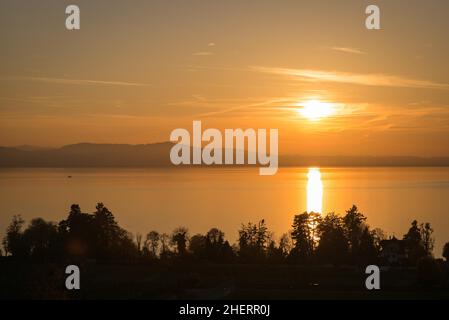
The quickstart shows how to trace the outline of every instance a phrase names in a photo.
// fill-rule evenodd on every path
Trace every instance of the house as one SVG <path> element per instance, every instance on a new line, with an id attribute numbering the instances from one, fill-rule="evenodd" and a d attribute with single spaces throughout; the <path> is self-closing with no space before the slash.
<path id="1" fill-rule="evenodd" d="M 389 265 L 402 265 L 406 262 L 407 258 L 407 253 L 405 244 L 405 240 L 399 240 L 394 236 L 387 240 L 382 240 L 380 243 L 381 247 L 380 256 L 382 263 Z"/>

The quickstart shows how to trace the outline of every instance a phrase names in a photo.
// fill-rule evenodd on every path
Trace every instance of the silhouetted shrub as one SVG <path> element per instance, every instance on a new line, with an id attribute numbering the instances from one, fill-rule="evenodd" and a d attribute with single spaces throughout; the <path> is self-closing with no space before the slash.
<path id="1" fill-rule="evenodd" d="M 442 279 L 442 271 L 437 261 L 431 257 L 423 257 L 418 260 L 417 267 L 417 276 L 418 284 L 423 287 L 431 287 L 440 284 Z"/>

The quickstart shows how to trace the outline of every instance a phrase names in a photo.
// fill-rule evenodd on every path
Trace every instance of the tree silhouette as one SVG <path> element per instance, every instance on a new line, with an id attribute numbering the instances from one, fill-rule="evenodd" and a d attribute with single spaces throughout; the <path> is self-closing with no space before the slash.
<path id="1" fill-rule="evenodd" d="M 195 234 L 197 235 L 192 236 L 189 242 L 189 250 L 196 259 L 204 259 L 207 257 L 206 248 L 206 237 L 200 234 Z"/>
<path id="2" fill-rule="evenodd" d="M 161 251 L 160 256 L 163 260 L 164 259 L 169 257 L 171 252 L 170 249 L 170 237 L 168 234 L 164 233 L 163 232 L 160 236 Z"/>
<path id="3" fill-rule="evenodd" d="M 174 230 L 172 234 L 171 239 L 172 244 L 176 245 L 177 252 L 179 256 L 184 256 L 186 253 L 187 244 L 188 240 L 188 229 L 184 227 L 179 227 Z"/>
<path id="4" fill-rule="evenodd" d="M 404 236 L 403 239 L 405 242 L 408 254 L 408 259 L 411 264 L 416 264 L 419 258 L 426 256 L 426 251 L 423 245 L 422 240 L 421 231 L 416 220 L 412 221 L 412 225 L 408 231 Z"/>
<path id="5" fill-rule="evenodd" d="M 94 242 L 95 231 L 93 227 L 93 218 L 91 215 L 81 212 L 81 207 L 77 204 L 73 204 L 70 208 L 69 214 L 66 220 L 59 221 L 58 229 L 60 234 L 63 239 L 65 252 L 69 256 L 83 256 L 94 255 L 94 249 L 92 246 Z"/>
<path id="6" fill-rule="evenodd" d="M 265 257 L 268 238 L 268 230 L 265 222 L 263 219 L 256 224 L 250 222 L 246 225 L 242 224 L 241 228 L 239 231 L 239 256 L 242 261 L 249 262 L 262 261 Z"/>
<path id="7" fill-rule="evenodd" d="M 95 245 L 96 255 L 100 257 L 109 257 L 114 249 L 114 246 L 119 242 L 122 235 L 122 231 L 119 227 L 114 218 L 113 214 L 105 207 L 103 203 L 97 203 L 96 210 L 93 215 L 93 226 L 96 232 L 96 236 Z"/>
<path id="8" fill-rule="evenodd" d="M 281 237 L 279 241 L 279 247 L 281 251 L 284 258 L 286 258 L 289 254 L 293 247 L 292 241 L 291 234 L 287 233 L 284 233 Z"/>
<path id="9" fill-rule="evenodd" d="M 217 246 L 221 246 L 224 242 L 224 233 L 220 230 L 217 228 L 212 228 L 207 232 L 206 236 L 207 242 L 211 247 Z"/>
<path id="10" fill-rule="evenodd" d="M 304 212 L 304 213 L 295 216 L 293 221 L 291 234 L 294 245 L 291 255 L 292 255 L 293 259 L 297 260 L 301 262 L 306 262 L 311 259 L 313 255 L 315 246 L 316 238 L 317 226 L 319 223 L 321 218 L 319 214 L 311 212 L 311 213 Z"/>
<path id="11" fill-rule="evenodd" d="M 373 264 L 377 263 L 379 253 L 379 249 L 376 245 L 375 238 L 375 233 L 371 232 L 368 226 L 364 226 L 360 238 L 358 254 L 355 260 L 358 264 L 363 265 Z"/>
<path id="12" fill-rule="evenodd" d="M 108 258 L 131 257 L 137 255 L 137 248 L 132 240 L 132 236 L 125 230 L 119 227 L 112 213 L 103 203 L 97 203 L 96 210 L 93 214 L 82 213 L 80 207 L 76 204 L 72 205 L 68 218 L 60 222 L 58 229 L 65 242 L 66 253 L 70 256 L 80 256 L 96 258 Z"/>
<path id="13" fill-rule="evenodd" d="M 354 263 L 356 261 L 359 253 L 361 242 L 361 238 L 365 228 L 364 221 L 365 223 L 366 217 L 358 210 L 357 206 L 353 205 L 350 209 L 346 211 L 346 215 L 342 218 L 345 226 L 346 232 L 346 236 L 349 242 L 349 247 L 351 259 Z"/>
<path id="14" fill-rule="evenodd" d="M 140 254 L 141 251 L 142 237 L 143 236 L 139 233 L 136 234 L 136 239 L 137 249 Z"/>
<path id="15" fill-rule="evenodd" d="M 149 249 L 153 257 L 157 257 L 159 246 L 160 236 L 158 232 L 153 230 L 148 233 L 146 237 L 145 246 L 146 247 Z"/>
<path id="16" fill-rule="evenodd" d="M 337 265 L 339 265 L 345 262 L 348 256 L 348 241 L 345 235 L 345 231 L 343 219 L 334 213 L 329 213 L 321 220 L 317 227 L 319 241 L 317 249 L 317 257 L 321 262 L 330 263 Z"/>
<path id="17" fill-rule="evenodd" d="M 24 232 L 23 235 L 24 241 L 27 248 L 28 253 L 31 257 L 36 258 L 43 260 L 47 260 L 53 258 L 57 256 L 59 252 L 58 241 L 58 232 L 57 225 L 51 222 L 47 222 L 41 218 L 37 218 L 32 220 L 30 224 Z"/>
<path id="18" fill-rule="evenodd" d="M 225 237 L 224 232 L 217 228 L 212 228 L 205 234 L 205 255 L 208 260 L 215 262 L 227 262 L 231 261 L 234 257 L 234 253 L 228 241 L 225 241 Z"/>
<path id="19" fill-rule="evenodd" d="M 422 243 L 427 256 L 432 256 L 433 250 L 435 241 L 432 235 L 434 230 L 431 228 L 430 223 L 424 223 L 426 224 L 421 224 L 420 228 Z"/>
<path id="20" fill-rule="evenodd" d="M 385 232 L 380 228 L 374 228 L 376 229 L 372 230 L 372 234 L 374 242 L 375 247 L 377 252 L 380 252 L 381 248 L 381 241 L 385 240 L 386 238 Z"/>
<path id="21" fill-rule="evenodd" d="M 449 242 L 445 243 L 445 244 L 443 248 L 442 256 L 446 259 L 446 262 L 449 262 Z"/>
<path id="22" fill-rule="evenodd" d="M 269 238 L 268 242 L 267 253 L 267 258 L 269 262 L 275 264 L 280 263 L 284 260 L 285 256 L 283 250 L 283 249 L 280 245 L 276 247 L 276 242 L 273 238 L 272 234 Z"/>
<path id="23" fill-rule="evenodd" d="M 6 254 L 10 254 L 15 257 L 22 258 L 27 256 L 27 251 L 26 246 L 24 241 L 22 229 L 25 222 L 20 215 L 14 215 L 10 224 L 7 228 L 5 236 L 3 240 L 3 244 Z"/>
<path id="24" fill-rule="evenodd" d="M 212 228 L 205 234 L 197 234 L 189 239 L 187 228 L 181 227 L 174 230 L 170 236 L 153 230 L 146 235 L 141 253 L 139 248 L 142 241 L 140 234 L 135 238 L 119 226 L 112 212 L 102 203 L 98 203 L 93 214 L 83 213 L 79 205 L 73 204 L 70 208 L 67 218 L 56 224 L 39 218 L 31 220 L 30 224 L 24 229 L 25 221 L 19 216 L 14 216 L 6 231 L 3 241 L 4 254 L 11 256 L 15 259 L 32 259 L 45 262 L 57 259 L 75 258 L 92 258 L 106 260 L 138 259 L 151 257 L 160 260 L 169 260 L 176 257 L 176 261 L 192 258 L 197 261 L 202 260 L 217 263 L 241 262 L 246 263 L 274 263 L 294 262 L 303 264 L 318 263 L 339 265 L 346 263 L 363 265 L 377 263 L 380 255 L 381 241 L 385 239 L 384 232 L 380 229 L 371 230 L 366 223 L 366 219 L 356 206 L 352 206 L 343 217 L 333 213 L 325 215 L 305 212 L 294 217 L 291 232 L 282 236 L 277 244 L 264 219 L 254 223 L 241 224 L 238 243 L 232 246 L 226 241 L 224 232 L 217 228 Z M 427 257 L 431 258 L 434 243 L 433 230 L 429 223 L 420 224 L 413 220 L 411 227 L 403 237 L 410 264 L 415 264 Z M 434 262 L 421 262 L 421 270 L 428 270 L 433 263 Z M 443 249 L 443 256 L 449 261 L 449 242 Z"/>

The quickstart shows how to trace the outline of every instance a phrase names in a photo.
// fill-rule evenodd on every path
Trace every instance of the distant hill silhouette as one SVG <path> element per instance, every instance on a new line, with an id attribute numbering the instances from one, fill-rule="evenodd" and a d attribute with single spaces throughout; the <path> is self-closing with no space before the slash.
<path id="1" fill-rule="evenodd" d="M 169 156 L 173 143 L 168 142 L 133 145 L 127 144 L 106 144 L 84 143 L 67 145 L 59 148 L 47 148 L 30 146 L 8 147 L 0 147 L 0 167 L 141 167 L 172 166 Z M 279 158 L 280 166 L 334 166 L 339 167 L 354 166 L 449 166 L 449 157 L 430 157 L 398 156 L 316 156 L 284 155 Z"/>
<path id="2" fill-rule="evenodd" d="M 20 145 L 18 146 L 14 146 L 14 148 L 19 150 L 26 151 L 35 151 L 50 150 L 53 148 L 49 147 L 35 146 L 31 145 Z"/>
<path id="3" fill-rule="evenodd" d="M 5 147 L 0 147 L 0 167 L 133 167 L 156 166 L 167 166 L 171 165 L 169 157 L 169 153 L 172 146 L 170 142 L 138 145 L 118 144 L 103 144 L 83 143 L 67 145 L 60 148 L 50 149 L 34 149 L 30 148 L 24 149 Z"/>
<path id="4" fill-rule="evenodd" d="M 434 166 L 449 166 L 449 157 L 428 157 L 406 156 L 308 156 L 288 155 L 286 156 L 280 157 L 280 164 L 283 166 L 318 166 L 327 167 L 325 166 L 334 167 L 387 167 L 391 166 L 393 167 Z"/>

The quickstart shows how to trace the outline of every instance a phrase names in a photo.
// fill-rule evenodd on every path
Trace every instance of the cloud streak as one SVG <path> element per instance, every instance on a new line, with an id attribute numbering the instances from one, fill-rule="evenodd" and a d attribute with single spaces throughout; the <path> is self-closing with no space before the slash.
<path id="1" fill-rule="evenodd" d="M 336 51 L 347 53 L 356 54 L 361 54 L 359 55 L 367 54 L 359 49 L 347 47 L 332 47 L 329 49 Z"/>
<path id="2" fill-rule="evenodd" d="M 213 55 L 213 53 L 208 51 L 200 51 L 202 52 L 198 52 L 192 53 L 192 55 L 197 56 L 208 56 Z"/>
<path id="3" fill-rule="evenodd" d="M 301 69 L 277 68 L 255 66 L 250 68 L 254 71 L 294 77 L 296 80 L 311 82 L 328 82 L 352 84 L 368 86 L 395 87 L 432 89 L 449 90 L 449 84 L 443 83 L 439 83 L 428 80 L 422 80 L 393 75 L 383 74 L 367 74 L 331 71 Z"/>
<path id="4" fill-rule="evenodd" d="M 45 77 L 17 77 L 14 79 L 22 80 L 39 82 L 50 83 L 65 85 L 107 85 L 118 86 L 141 87 L 146 87 L 151 86 L 151 84 L 143 83 L 130 82 L 118 81 L 106 81 L 98 80 L 76 79 L 59 78 Z"/>

